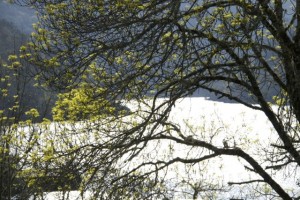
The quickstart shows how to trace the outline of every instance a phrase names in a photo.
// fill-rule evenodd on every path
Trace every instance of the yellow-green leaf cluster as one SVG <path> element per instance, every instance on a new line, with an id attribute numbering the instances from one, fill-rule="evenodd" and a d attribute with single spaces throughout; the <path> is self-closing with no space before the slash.
<path id="1" fill-rule="evenodd" d="M 114 113 L 115 109 L 110 102 L 102 98 L 96 97 L 103 92 L 101 88 L 96 89 L 86 86 L 74 89 L 69 92 L 60 94 L 58 95 L 58 99 L 54 108 L 53 109 L 53 117 L 55 121 L 63 121 L 67 120 L 76 121 L 86 119 L 93 119 L 108 115 Z"/>

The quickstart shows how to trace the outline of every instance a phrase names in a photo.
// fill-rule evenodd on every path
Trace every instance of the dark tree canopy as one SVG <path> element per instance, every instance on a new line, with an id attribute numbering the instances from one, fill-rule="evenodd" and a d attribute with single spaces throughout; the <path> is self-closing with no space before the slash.
<path id="1" fill-rule="evenodd" d="M 179 158 L 175 162 L 190 163 L 198 163 L 203 160 L 222 155 L 229 155 L 241 157 L 251 166 L 251 170 L 262 178 L 256 182 L 266 182 L 282 199 L 292 199 L 291 195 L 269 175 L 268 171 L 291 165 L 298 167 L 300 163 L 299 140 L 300 100 L 300 0 L 292 0 L 151 0 L 147 1 L 139 0 L 128 1 L 112 0 L 71 1 L 67 0 L 18 0 L 19 4 L 34 6 L 38 14 L 39 22 L 34 25 L 36 32 L 32 34 L 32 42 L 22 51 L 29 54 L 28 61 L 35 65 L 35 72 L 39 80 L 46 85 L 67 93 L 77 88 L 91 88 L 95 91 L 87 94 L 97 102 L 101 98 L 112 101 L 135 101 L 142 105 L 145 99 L 150 97 L 149 112 L 144 113 L 139 122 L 115 132 L 111 129 L 107 130 L 113 139 L 94 145 L 93 149 L 105 154 L 102 161 L 107 168 L 119 158 L 129 152 L 135 157 L 150 140 L 169 139 L 185 145 L 207 150 L 208 154 L 192 159 Z M 248 107 L 265 113 L 277 133 L 278 143 L 268 146 L 272 155 L 266 158 L 270 164 L 266 169 L 251 156 L 240 148 L 221 148 L 200 139 L 189 140 L 186 134 L 168 119 L 168 115 L 174 105 L 180 98 L 189 96 L 200 88 L 215 93 L 218 97 L 231 99 Z M 174 161 L 146 163 L 159 169 L 171 165 Z M 154 128 L 160 125 L 167 128 L 159 133 Z M 112 121 L 117 123 L 125 117 L 121 115 Z M 271 104 L 277 104 L 278 110 L 271 109 Z M 159 97 L 164 97 L 167 101 L 158 101 Z M 125 115 L 135 115 L 139 112 L 132 112 Z M 105 146 L 114 148 L 107 152 Z M 271 102 L 269 96 L 274 96 Z M 127 177 L 120 175 L 120 179 Z M 140 176 L 150 175 L 146 173 Z"/>

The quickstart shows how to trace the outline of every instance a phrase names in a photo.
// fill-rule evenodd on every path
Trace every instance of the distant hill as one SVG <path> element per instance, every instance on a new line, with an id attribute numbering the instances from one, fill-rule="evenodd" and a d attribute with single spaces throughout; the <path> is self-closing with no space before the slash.
<path id="1" fill-rule="evenodd" d="M 27 7 L 23 7 L 7 3 L 6 1 L 2 0 L 0 0 L 0 18 L 12 23 L 23 33 L 29 34 L 33 30 L 32 28 L 32 24 L 37 21 L 37 19 L 34 13 L 34 10 Z M 2 26 L 1 29 L 2 31 Z"/>
<path id="2" fill-rule="evenodd" d="M 28 35 L 24 33 L 21 32 L 12 22 L 8 22 L 8 21 L 4 19 L 0 19 L 0 28 L 1 26 L 0 33 L 0 56 L 5 60 L 8 54 L 13 54 L 16 52 L 18 52 L 19 47 L 27 41 Z"/>

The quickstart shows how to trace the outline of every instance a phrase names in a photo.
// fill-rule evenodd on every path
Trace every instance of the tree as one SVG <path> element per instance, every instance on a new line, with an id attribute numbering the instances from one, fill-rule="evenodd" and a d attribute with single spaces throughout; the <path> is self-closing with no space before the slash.
<path id="1" fill-rule="evenodd" d="M 26 199 L 32 195 L 32 191 L 28 188 L 26 179 L 21 175 L 23 170 L 28 167 L 28 155 L 37 141 L 36 138 L 37 134 L 31 124 L 34 123 L 39 115 L 36 109 L 26 110 L 28 107 L 24 107 L 24 98 L 23 100 L 24 87 L 21 87 L 28 83 L 25 78 L 20 75 L 21 65 L 19 61 L 17 61 L 17 56 L 11 55 L 9 58 L 8 64 L 3 61 L 0 64 L 1 73 L 0 78 L 1 82 L 0 99 L 4 105 L 1 105 L 0 114 L 0 181 L 1 179 L 0 188 L 0 199 L 11 199 L 15 198 Z M 26 116 L 27 120 L 21 120 L 21 116 Z M 26 134 L 23 129 L 27 129 Z"/>
<path id="2" fill-rule="evenodd" d="M 23 94 L 26 90 L 26 85 L 31 83 L 30 79 L 27 79 L 22 72 L 24 66 L 19 61 L 18 55 L 10 55 L 7 63 L 1 62 L 0 68 L 2 72 L 0 76 L 1 84 L 0 96 L 1 102 L 7 102 L 0 111 L 0 199 L 6 200 L 15 199 L 28 199 L 32 197 L 39 197 L 43 195 L 43 192 L 56 191 L 66 191 L 78 189 L 81 181 L 81 176 L 77 170 L 74 160 L 66 156 L 62 159 L 55 159 L 55 162 L 48 162 L 53 159 L 54 147 L 51 142 L 47 137 L 46 130 L 49 125 L 50 120 L 45 119 L 41 122 L 39 113 L 36 107 L 31 108 L 24 99 L 29 97 Z"/>
<path id="3" fill-rule="evenodd" d="M 32 157 L 29 156 L 37 144 L 39 136 L 38 126 L 34 123 L 41 122 L 48 112 L 48 108 L 50 100 L 46 101 L 42 92 L 34 86 L 34 81 L 32 76 L 30 76 L 30 66 L 20 60 L 18 53 L 19 47 L 26 42 L 27 36 L 18 31 L 12 24 L 0 19 L 0 21 L 3 31 L 0 31 L 0 37 L 3 38 L 0 47 L 0 95 L 0 172 L 0 199 L 27 199 L 34 194 L 37 194 L 38 184 L 29 186 L 32 181 L 32 177 L 25 176 L 26 172 L 32 173 Z"/>
<path id="4" fill-rule="evenodd" d="M 0 109 L 7 109 L 14 105 L 14 95 L 18 95 L 22 100 L 19 106 L 18 118 L 24 120 L 26 118 L 25 114 L 26 110 L 28 110 L 34 107 L 37 108 L 40 114 L 40 122 L 44 118 L 51 118 L 51 108 L 54 104 L 53 96 L 57 95 L 48 91 L 43 90 L 39 87 L 34 86 L 35 83 L 34 78 L 31 73 L 31 66 L 25 63 L 18 59 L 19 52 L 19 48 L 28 41 L 30 35 L 27 35 L 18 30 L 13 24 L 8 22 L 4 20 L 0 20 L 1 27 L 3 28 L 0 32 L 0 37 L 4 39 L 1 40 L 0 49 L 0 56 L 3 61 L 0 62 L 4 64 L 8 62 L 14 63 L 14 69 L 9 69 L 1 65 L 1 74 L 13 77 L 18 77 L 11 80 L 10 81 L 11 88 L 9 93 L 5 98 L 1 98 L 1 102 Z"/>
<path id="5" fill-rule="evenodd" d="M 98 151 L 103 157 L 94 170 L 109 169 L 115 163 L 129 154 L 132 160 L 154 140 L 170 140 L 188 147 L 206 150 L 206 154 L 191 158 L 186 157 L 152 161 L 141 163 L 118 178 L 123 178 L 127 175 L 141 169 L 146 171 L 141 177 L 159 174 L 160 170 L 168 167 L 175 162 L 188 163 L 196 163 L 223 155 L 229 155 L 241 158 L 249 164 L 248 169 L 261 178 L 232 184 L 266 184 L 283 199 L 293 199 L 293 192 L 288 191 L 270 175 L 270 171 L 278 171 L 292 167 L 298 168 L 300 164 L 299 141 L 300 99 L 300 60 L 299 56 L 300 48 L 300 2 L 287 0 L 229 0 L 217 1 L 197 0 L 121 1 L 117 0 L 109 1 L 91 1 L 45 0 L 41 1 L 19 0 L 19 3 L 33 6 L 38 13 L 39 21 L 35 26 L 36 32 L 32 35 L 33 39 L 25 51 L 31 54 L 29 61 L 35 65 L 38 78 L 49 86 L 65 92 L 79 87 L 83 82 L 96 90 L 102 87 L 102 92 L 92 97 L 114 101 L 135 102 L 136 106 L 132 112 L 109 119 L 109 128 L 102 128 L 106 136 L 104 140 L 91 146 L 90 152 Z M 177 101 L 181 98 L 191 95 L 200 88 L 213 92 L 220 98 L 228 98 L 253 109 L 264 113 L 276 132 L 277 142 L 269 145 L 264 160 L 259 161 L 240 147 L 229 148 L 217 146 L 209 141 L 191 137 L 168 119 L 168 115 Z M 271 104 L 277 104 L 276 110 L 272 108 Z M 161 101 L 158 97 L 165 97 L 165 101 Z M 131 116 L 135 119 L 128 123 Z"/>

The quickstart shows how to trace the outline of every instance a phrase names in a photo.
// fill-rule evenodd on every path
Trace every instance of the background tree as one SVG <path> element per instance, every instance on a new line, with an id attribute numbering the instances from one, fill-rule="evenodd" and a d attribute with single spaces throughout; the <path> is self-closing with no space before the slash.
<path id="1" fill-rule="evenodd" d="M 299 148 L 300 90 L 299 74 L 300 65 L 299 54 L 300 48 L 299 1 L 285 0 L 266 1 L 262 0 L 236 0 L 212 1 L 200 0 L 116 1 L 58 1 L 52 0 L 36 1 L 17 1 L 32 6 L 38 11 L 39 23 L 35 25 L 36 32 L 26 50 L 31 54 L 29 61 L 36 66 L 36 73 L 39 79 L 46 82 L 50 87 L 67 91 L 77 87 L 83 82 L 96 89 L 103 87 L 103 91 L 93 98 L 103 98 L 113 102 L 121 100 L 135 102 L 136 106 L 130 114 L 134 119 L 130 124 L 126 115 L 111 119 L 109 128 L 101 130 L 111 138 L 94 145 L 90 151 L 97 151 L 103 155 L 101 166 L 109 167 L 129 153 L 132 159 L 141 152 L 154 140 L 171 140 L 189 147 L 206 150 L 206 154 L 191 158 L 174 158 L 144 162 L 129 171 L 129 174 L 142 169 L 145 175 L 154 174 L 176 162 L 195 163 L 222 155 L 228 155 L 240 157 L 249 164 L 249 170 L 257 174 L 260 179 L 231 184 L 267 183 L 282 199 L 292 199 L 293 192 L 288 191 L 270 175 L 270 171 L 279 171 L 289 167 L 299 168 L 300 160 Z M 194 93 L 200 88 L 213 92 L 221 98 L 229 98 L 248 107 L 262 112 L 266 115 L 276 132 L 277 142 L 270 144 L 266 151 L 266 156 L 260 161 L 236 145 L 232 148 L 220 147 L 209 141 L 194 137 L 190 137 L 177 126 L 168 120 L 168 116 L 178 99 Z M 277 105 L 275 111 L 270 105 L 270 96 L 274 96 L 274 101 Z M 92 69 L 90 74 L 83 76 L 89 69 Z M 165 101 L 160 101 L 158 97 L 166 97 Z M 147 97 L 152 97 L 146 102 Z M 98 166 L 96 171 L 102 168 Z M 121 178 L 126 176 L 126 172 Z"/>
<path id="2" fill-rule="evenodd" d="M 1 62 L 0 67 L 2 72 L 0 76 L 1 84 L 0 97 L 2 105 L 0 111 L 0 177 L 1 182 L 0 189 L 0 199 L 11 199 L 15 198 L 26 199 L 30 197 L 33 193 L 28 187 L 26 179 L 21 175 L 23 170 L 29 167 L 28 154 L 33 148 L 37 141 L 36 137 L 37 133 L 33 127 L 32 129 L 32 123 L 35 123 L 39 115 L 36 109 L 24 110 L 29 108 L 24 106 L 24 101 L 23 97 L 24 88 L 19 86 L 21 86 L 27 82 L 20 76 L 21 65 L 19 61 L 17 61 L 17 56 L 13 55 L 9 57 L 9 63 Z M 26 121 L 21 120 L 21 116 L 26 117 Z M 26 133 L 23 131 L 27 128 Z"/>
<path id="3" fill-rule="evenodd" d="M 14 77 L 19 77 L 10 80 L 11 89 L 7 96 L 1 99 L 0 109 L 4 109 L 6 110 L 14 104 L 14 96 L 17 95 L 22 99 L 19 106 L 19 117 L 17 118 L 24 120 L 26 117 L 25 112 L 31 108 L 37 108 L 40 114 L 39 118 L 41 122 L 43 118 L 51 118 L 51 107 L 53 107 L 56 94 L 41 88 L 34 85 L 35 83 L 34 78 L 31 72 L 31 66 L 19 60 L 18 56 L 20 52 L 19 48 L 29 40 L 29 36 L 25 34 L 20 31 L 11 23 L 5 20 L 0 20 L 1 27 L 0 36 L 2 38 L 0 46 L 0 56 L 2 65 L 0 70 L 3 75 Z M 10 69 L 6 67 L 3 67 L 3 64 L 7 64 L 9 62 L 14 63 L 14 69 Z M 23 55 L 24 57 L 29 55 Z"/>
<path id="4" fill-rule="evenodd" d="M 0 32 L 1 41 L 0 48 L 0 138 L 0 199 L 27 199 L 37 192 L 38 185 L 29 186 L 32 181 L 32 177 L 24 176 L 25 172 L 32 173 L 32 158 L 29 157 L 30 153 L 38 143 L 39 133 L 36 123 L 42 121 L 45 116 L 51 118 L 50 109 L 53 104 L 51 93 L 47 93 L 34 85 L 34 78 L 30 72 L 30 65 L 21 61 L 19 57 L 19 49 L 22 44 L 26 43 L 28 36 L 20 32 L 13 24 L 1 19 L 0 22 L 2 28 Z"/>
<path id="5" fill-rule="evenodd" d="M 27 89 L 26 85 L 33 83 L 20 72 L 24 66 L 18 60 L 20 59 L 15 55 L 10 55 L 7 63 L 2 62 L 1 65 L 2 72 L 0 76 L 1 84 L 0 96 L 1 102 L 7 102 L 0 111 L 0 200 L 13 199 L 28 199 L 32 197 L 38 197 L 42 196 L 44 192 L 55 191 L 66 191 L 78 189 L 81 181 L 81 176 L 78 171 L 76 166 L 74 160 L 66 156 L 62 159 L 56 159 L 54 163 L 49 161 L 58 153 L 54 151 L 54 146 L 47 136 L 47 128 L 49 128 L 49 120 L 45 119 L 41 122 L 38 110 L 33 107 L 31 109 L 24 99 L 29 96 L 23 94 Z"/>

